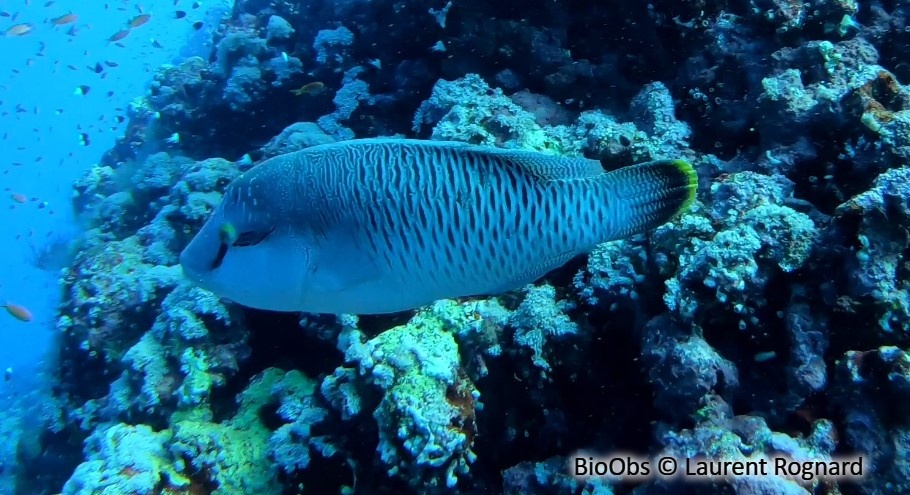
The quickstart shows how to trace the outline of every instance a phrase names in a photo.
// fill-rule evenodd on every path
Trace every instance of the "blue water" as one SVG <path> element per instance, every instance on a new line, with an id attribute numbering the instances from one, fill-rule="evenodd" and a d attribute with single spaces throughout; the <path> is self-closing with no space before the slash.
<path id="1" fill-rule="evenodd" d="M 123 132 L 128 121 L 118 124 L 116 116 L 125 116 L 130 101 L 145 92 L 155 69 L 182 56 L 205 53 L 211 34 L 210 28 L 194 29 L 191 25 L 198 20 L 210 25 L 231 7 L 232 1 L 213 0 L 194 10 L 187 0 L 179 2 L 188 15 L 182 19 L 173 19 L 174 0 L 131 2 L 87 2 L 59 0 L 46 7 L 44 1 L 17 0 L 0 2 L 0 9 L 18 17 L 0 17 L 0 33 L 19 23 L 33 24 L 33 30 L 25 36 L 0 38 L 0 109 L 4 114 L 0 128 L 0 168 L 2 172 L 3 206 L 0 210 L 0 247 L 0 299 L 25 306 L 34 314 L 33 322 L 23 323 L 5 314 L 0 315 L 0 370 L 11 369 L 11 379 L 0 382 L 7 433 L 15 434 L 11 417 L 19 414 L 20 399 L 47 387 L 41 376 L 46 369 L 45 357 L 55 331 L 55 309 L 60 300 L 59 272 L 35 267 L 35 256 L 50 244 L 74 238 L 79 232 L 70 205 L 73 181 L 99 160 Z M 107 40 L 139 13 L 139 6 L 152 16 L 149 22 L 135 29 L 117 45 Z M 71 12 L 78 15 L 77 22 L 56 27 L 45 21 Z M 13 200 L 10 194 L 22 194 L 29 199 L 23 205 Z M 92 88 L 85 96 L 74 94 L 82 84 Z M 91 69 L 99 62 L 105 67 L 100 75 Z M 89 145 L 83 145 L 81 133 L 89 135 Z"/>

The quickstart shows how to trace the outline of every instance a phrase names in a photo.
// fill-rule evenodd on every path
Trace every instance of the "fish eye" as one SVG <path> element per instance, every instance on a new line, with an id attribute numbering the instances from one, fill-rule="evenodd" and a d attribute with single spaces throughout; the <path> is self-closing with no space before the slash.
<path id="1" fill-rule="evenodd" d="M 237 233 L 236 229 L 233 224 L 229 223 L 223 223 L 219 228 L 219 236 L 223 244 L 231 244 L 236 241 L 237 237 Z"/>
<path id="2" fill-rule="evenodd" d="M 235 247 L 250 247 L 260 243 L 268 237 L 275 229 L 273 226 L 272 228 L 262 231 L 247 231 L 239 234 L 231 245 Z"/>
<path id="3" fill-rule="evenodd" d="M 265 230 L 257 231 L 248 231 L 238 234 L 234 226 L 229 223 L 224 223 L 219 230 L 220 243 L 214 260 L 210 266 L 213 271 L 222 265 L 230 247 L 249 247 L 257 245 L 266 239 L 275 229 L 275 227 Z"/>

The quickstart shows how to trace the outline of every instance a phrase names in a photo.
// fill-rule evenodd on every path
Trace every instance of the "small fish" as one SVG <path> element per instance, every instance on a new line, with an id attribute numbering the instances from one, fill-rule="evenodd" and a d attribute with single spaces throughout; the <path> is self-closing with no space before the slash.
<path id="1" fill-rule="evenodd" d="M 199 30 L 203 27 L 203 23 L 202 21 L 198 21 L 192 24 L 193 29 L 198 31 Z"/>
<path id="2" fill-rule="evenodd" d="M 17 203 L 22 204 L 26 203 L 27 199 L 27 196 L 23 194 L 19 193 L 11 193 L 10 195 L 10 199 Z"/>
<path id="3" fill-rule="evenodd" d="M 766 351 L 764 352 L 760 352 L 754 355 L 753 360 L 757 363 L 767 362 L 776 358 L 776 351 Z"/>
<path id="4" fill-rule="evenodd" d="M 2 305 L 7 311 L 10 315 L 19 320 L 24 322 L 28 322 L 32 321 L 33 317 L 32 313 L 28 309 L 23 306 L 9 302 Z"/>
<path id="5" fill-rule="evenodd" d="M 145 13 L 143 13 L 131 19 L 128 24 L 130 28 L 135 28 L 143 25 L 147 23 L 150 19 L 152 15 Z"/>
<path id="6" fill-rule="evenodd" d="M 305 84 L 297 89 L 289 91 L 296 96 L 308 95 L 312 95 L 317 93 L 324 88 L 324 83 L 319 81 L 316 81 Z"/>
<path id="7" fill-rule="evenodd" d="M 31 25 L 26 23 L 20 23 L 22 24 L 17 24 L 10 27 L 5 31 L 5 36 L 10 37 L 19 37 L 24 36 L 29 34 L 33 29 Z"/>
<path id="8" fill-rule="evenodd" d="M 175 18 L 177 19 L 181 19 L 185 17 L 186 17 L 187 13 L 185 11 L 179 10 L 175 12 Z"/>
<path id="9" fill-rule="evenodd" d="M 8 366 L 5 370 L 4 374 L 4 378 L 7 383 L 11 380 L 13 373 L 13 368 Z"/>
<path id="10" fill-rule="evenodd" d="M 108 66 L 114 68 L 114 67 L 118 67 L 120 65 L 116 62 L 112 61 L 104 61 L 104 64 Z"/>
<path id="11" fill-rule="evenodd" d="M 87 66 L 88 69 L 93 71 L 96 73 L 100 73 L 104 71 L 104 67 L 99 63 L 97 63 L 93 66 Z"/>
<path id="12" fill-rule="evenodd" d="M 108 40 L 110 42 L 116 42 L 125 38 L 131 33 L 128 29 L 124 29 L 113 34 Z"/>
<path id="13" fill-rule="evenodd" d="M 192 8 L 195 9 L 199 8 L 201 5 L 201 3 L 197 1 L 192 4 Z"/>
<path id="14" fill-rule="evenodd" d="M 11 17 L 11 14 L 7 11 L 0 11 L 0 17 Z"/>
<path id="15" fill-rule="evenodd" d="M 91 144 L 90 137 L 87 133 L 80 133 L 79 136 L 79 142 L 80 146 L 84 146 L 82 147 L 88 146 Z"/>
<path id="16" fill-rule="evenodd" d="M 78 15 L 73 13 L 69 13 L 52 19 L 49 22 L 55 26 L 61 26 L 73 23 L 77 21 Z"/>
<path id="17" fill-rule="evenodd" d="M 156 48 L 162 48 L 163 46 L 157 40 L 153 39 L 152 42 L 152 46 Z"/>
<path id="18" fill-rule="evenodd" d="M 87 95 L 90 91 L 92 87 L 85 85 L 79 85 L 74 92 L 75 95 L 79 96 L 83 96 Z"/>

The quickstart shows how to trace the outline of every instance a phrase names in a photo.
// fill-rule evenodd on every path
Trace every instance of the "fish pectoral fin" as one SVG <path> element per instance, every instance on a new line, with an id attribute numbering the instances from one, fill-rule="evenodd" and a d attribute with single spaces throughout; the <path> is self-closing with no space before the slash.
<path id="1" fill-rule="evenodd" d="M 380 279 L 378 270 L 370 268 L 361 269 L 361 267 L 352 266 L 347 268 L 321 271 L 318 277 L 313 285 L 319 290 L 325 292 L 340 294 L 346 293 L 361 288 L 370 283 L 378 281 Z"/>
<path id="2" fill-rule="evenodd" d="M 342 293 L 361 287 L 366 284 L 380 280 L 382 275 L 379 267 L 363 247 L 363 243 L 352 235 L 349 230 L 345 229 L 331 235 L 330 241 L 321 246 L 320 250 L 325 256 L 330 257 L 322 262 L 314 275 L 314 286 L 321 290 L 333 293 Z"/>

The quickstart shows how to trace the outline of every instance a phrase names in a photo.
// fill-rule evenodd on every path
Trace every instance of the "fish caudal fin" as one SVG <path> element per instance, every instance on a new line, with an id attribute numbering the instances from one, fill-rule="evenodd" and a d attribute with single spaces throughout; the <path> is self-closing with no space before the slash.
<path id="1" fill-rule="evenodd" d="M 696 170 L 685 160 L 659 160 L 622 168 L 607 174 L 605 178 L 608 182 L 611 190 L 619 199 L 616 204 L 622 208 L 618 215 L 620 231 L 613 238 L 625 237 L 652 229 L 668 221 L 689 208 L 695 199 L 698 180 Z"/>

